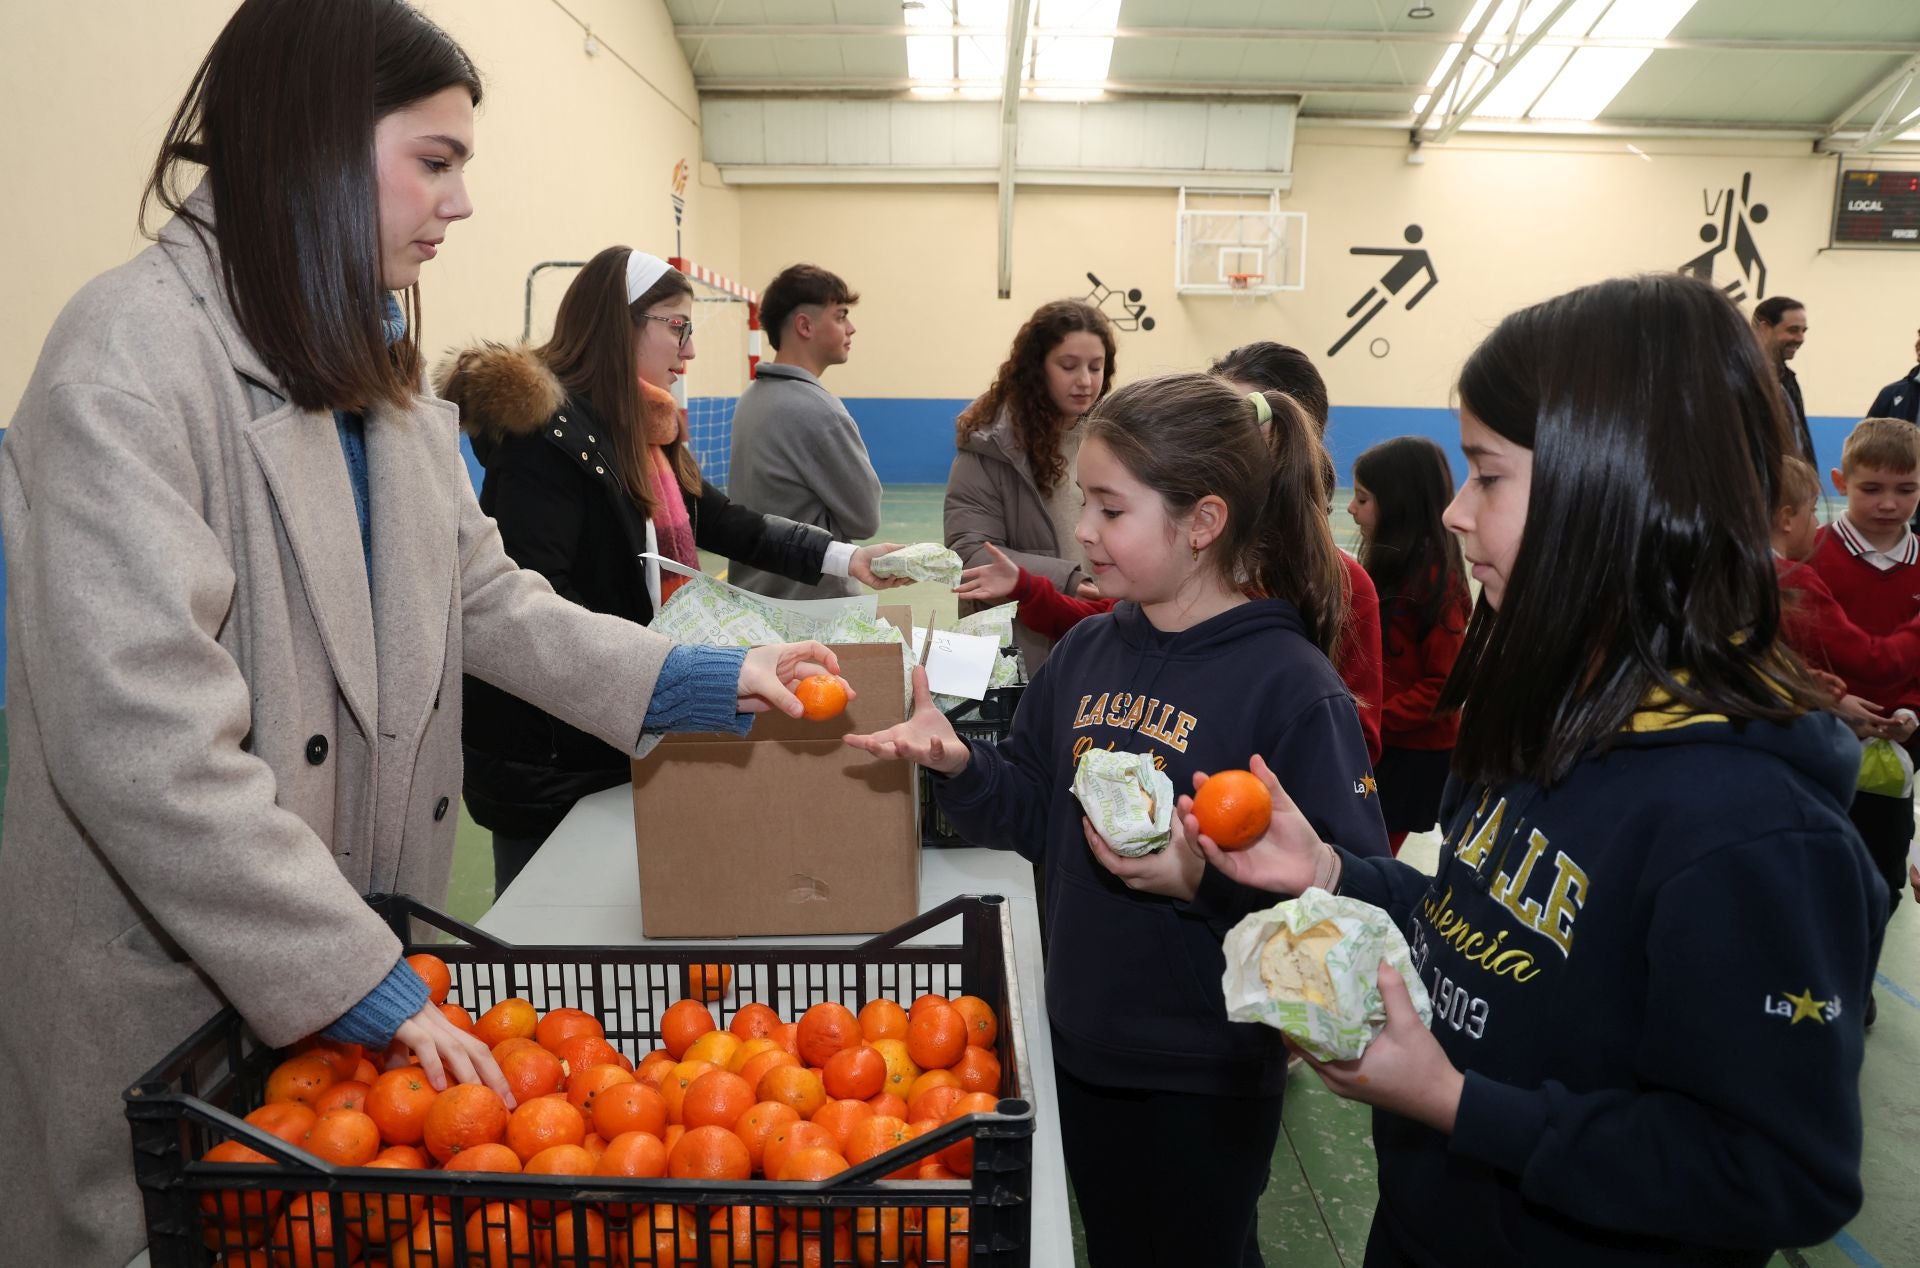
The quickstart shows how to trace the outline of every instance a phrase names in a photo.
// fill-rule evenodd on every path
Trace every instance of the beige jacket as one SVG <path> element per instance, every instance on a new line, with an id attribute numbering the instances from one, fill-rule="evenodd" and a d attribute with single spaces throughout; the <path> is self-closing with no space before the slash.
<path id="1" fill-rule="evenodd" d="M 455 409 L 423 396 L 405 413 L 374 412 L 367 421 L 373 547 L 371 601 L 351 488 L 332 416 L 287 406 L 271 373 L 239 333 L 209 254 L 178 220 L 149 249 L 85 287 L 56 320 L 0 454 L 0 516 L 9 573 L 6 680 L 10 756 L 0 886 L 0 1138 L 24 1143 L 0 1161 L 0 1261 L 67 1268 L 120 1268 L 147 1240 L 120 1093 L 226 1002 L 234 1003 L 264 1041 L 278 1047 L 327 1026 L 369 992 L 394 965 L 400 945 L 360 895 L 396 890 L 443 901 L 461 784 L 461 672 L 476 674 L 621 747 L 634 746 L 668 642 L 638 626 L 578 608 L 511 563 L 477 504 L 459 453 Z"/>
<path id="2" fill-rule="evenodd" d="M 1025 454 L 1014 438 L 1010 418 L 1003 410 L 992 427 L 960 439 L 944 497 L 944 543 L 970 567 L 991 562 L 985 544 L 992 543 L 1029 572 L 1045 578 L 1061 591 L 1071 593 L 1086 576 L 1079 563 L 1080 550 L 1077 542 L 1060 542 L 1046 501 L 1034 480 Z M 1050 650 L 1053 641 L 1016 622 L 1014 633 L 1029 673 L 1038 669 Z M 987 605 L 962 602 L 962 616 Z"/>

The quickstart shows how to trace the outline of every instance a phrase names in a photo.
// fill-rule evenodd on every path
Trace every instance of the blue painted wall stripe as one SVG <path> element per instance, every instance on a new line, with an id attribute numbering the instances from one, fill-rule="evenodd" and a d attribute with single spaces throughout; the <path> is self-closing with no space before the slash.
<path id="1" fill-rule="evenodd" d="M 954 455 L 954 419 L 969 402 L 960 399 L 854 398 L 845 398 L 883 483 L 944 484 Z M 1464 478 L 1464 467 L 1458 453 L 1458 420 L 1451 408 L 1334 406 L 1327 438 L 1343 484 L 1348 483 L 1352 461 L 1369 446 L 1400 435 L 1422 435 L 1441 443 L 1454 464 L 1456 478 Z M 1838 464 L 1841 444 L 1856 420 L 1850 417 L 1816 417 L 1810 421 L 1823 471 Z"/>

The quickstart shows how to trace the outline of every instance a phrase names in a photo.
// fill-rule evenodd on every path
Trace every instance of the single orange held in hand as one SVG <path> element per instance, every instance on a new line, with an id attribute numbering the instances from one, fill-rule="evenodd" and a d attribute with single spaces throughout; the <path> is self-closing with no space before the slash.
<path id="1" fill-rule="evenodd" d="M 793 685 L 792 690 L 801 703 L 805 719 L 812 721 L 824 721 L 839 716 L 844 710 L 848 701 L 847 685 L 840 679 L 829 674 L 817 674 L 801 680 Z"/>
<path id="2" fill-rule="evenodd" d="M 1272 800 L 1264 784 L 1249 771 L 1231 770 L 1212 774 L 1193 797 L 1193 811 L 1201 832 L 1226 850 L 1242 849 L 1252 844 L 1264 834 L 1271 820 Z"/>

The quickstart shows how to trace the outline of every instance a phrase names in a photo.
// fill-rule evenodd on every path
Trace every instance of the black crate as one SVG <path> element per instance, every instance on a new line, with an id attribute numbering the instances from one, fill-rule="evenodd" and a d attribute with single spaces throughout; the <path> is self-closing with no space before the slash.
<path id="1" fill-rule="evenodd" d="M 947 716 L 959 737 L 971 745 L 995 746 L 1008 735 L 1015 712 L 1025 689 L 1025 683 L 991 689 L 983 700 L 966 702 L 950 711 Z M 933 778 L 921 771 L 919 781 L 922 843 L 928 846 L 948 847 L 968 844 L 951 825 L 940 809 L 933 794 Z"/>
<path id="2" fill-rule="evenodd" d="M 221 1263 L 219 1248 L 264 1235 L 272 1263 L 335 1268 L 387 1263 L 415 1268 L 463 1268 L 502 1263 L 519 1268 L 798 1268 L 802 1265 L 1028 1265 L 1034 1115 L 1007 906 L 1000 896 L 963 896 L 856 946 L 526 947 L 508 945 L 407 897 L 370 898 L 408 947 L 441 956 L 453 972 L 453 1000 L 477 1014 L 502 999 L 521 996 L 541 1010 L 578 1006 L 602 1019 L 608 1041 L 634 1060 L 658 1044 L 657 1017 L 687 995 L 695 966 L 723 963 L 732 969 L 731 989 L 713 1006 L 722 1029 L 746 1002 L 766 1002 L 791 1021 L 813 1003 L 832 1000 L 856 1009 L 875 997 L 906 1003 L 923 992 L 978 995 L 996 1008 L 1003 1094 L 996 1111 L 955 1121 L 827 1181 L 811 1184 L 523 1175 L 335 1167 L 241 1120 L 261 1102 L 267 1076 L 284 1055 L 262 1045 L 231 1008 L 220 1012 L 124 1094 L 143 1195 L 153 1268 L 194 1268 Z M 384 1257 L 365 1248 L 385 1205 L 395 1216 L 415 1214 L 451 1239 L 452 1252 Z M 973 1175 L 960 1181 L 882 1180 L 882 1176 L 970 1136 L 975 1139 Z M 223 1138 L 239 1141 L 274 1160 L 271 1165 L 196 1161 Z M 906 941 L 957 918 L 962 923 L 959 945 L 908 946 Z M 245 1215 L 278 1213 L 237 1233 L 202 1210 L 223 1203 Z M 462 1232 L 470 1219 L 505 1252 L 493 1258 L 465 1248 Z M 547 1216 L 532 1207 L 525 1238 L 503 1206 L 551 1203 Z M 554 1237 L 573 1241 L 572 1254 L 555 1249 Z M 458 941 L 429 942 L 434 930 Z"/>

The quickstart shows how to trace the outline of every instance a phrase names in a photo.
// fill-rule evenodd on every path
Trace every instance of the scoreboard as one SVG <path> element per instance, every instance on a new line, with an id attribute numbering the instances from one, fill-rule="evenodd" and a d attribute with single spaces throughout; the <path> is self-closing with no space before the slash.
<path id="1" fill-rule="evenodd" d="M 1834 246 L 1852 246 L 1920 248 L 1920 171 L 1880 170 L 1841 170 L 1832 238 Z"/>

